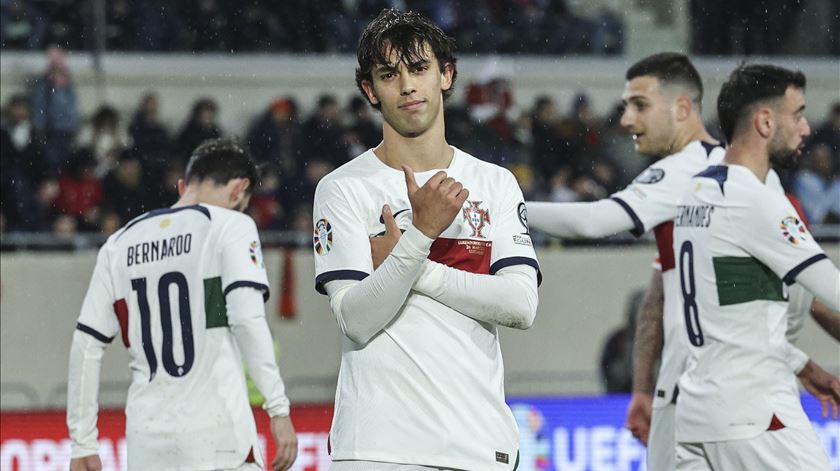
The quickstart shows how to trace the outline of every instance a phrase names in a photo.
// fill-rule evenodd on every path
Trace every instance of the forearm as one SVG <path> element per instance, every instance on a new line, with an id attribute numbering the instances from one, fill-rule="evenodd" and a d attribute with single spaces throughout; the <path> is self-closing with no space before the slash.
<path id="1" fill-rule="evenodd" d="M 836 340 L 840 342 L 840 312 L 829 309 L 826 305 L 815 300 L 812 304 L 810 312 L 814 320 L 830 335 Z"/>
<path id="2" fill-rule="evenodd" d="M 240 288 L 230 292 L 227 297 L 227 306 L 230 329 L 243 356 L 250 376 L 266 400 L 263 407 L 268 413 L 272 417 L 289 415 L 289 401 L 285 393 L 285 387 L 275 360 L 272 338 L 265 317 L 262 293 L 256 289 L 248 288 Z"/>
<path id="3" fill-rule="evenodd" d="M 445 265 L 427 260 L 420 276 L 414 286 L 415 290 L 432 298 L 467 316 L 476 320 L 518 329 L 527 329 L 533 324 L 538 302 L 536 270 L 532 266 L 520 265 L 504 268 L 494 275 L 476 274 L 452 268 Z"/>
<path id="4" fill-rule="evenodd" d="M 67 404 L 67 422 L 69 434 L 72 441 L 72 458 L 76 458 L 98 454 L 98 431 L 97 426 L 99 381 L 102 357 L 107 345 L 76 329 L 74 333 L 69 358 Z"/>
<path id="5" fill-rule="evenodd" d="M 396 317 L 409 294 L 423 267 L 433 241 L 424 235 L 413 225 L 402 236 L 388 257 L 372 274 L 361 281 L 332 281 L 326 284 L 325 288 L 330 298 L 331 309 L 343 334 L 356 343 L 364 345 L 368 342 Z"/>
<path id="6" fill-rule="evenodd" d="M 596 238 L 608 236 L 633 229 L 635 224 L 625 210 L 615 201 L 608 199 L 603 199 L 595 202 L 569 203 L 527 202 L 528 222 L 530 228 L 542 231 L 556 237 L 573 238 Z"/>
<path id="7" fill-rule="evenodd" d="M 655 366 L 661 354 L 663 343 L 663 306 L 664 300 L 661 273 L 657 270 L 654 274 L 644 296 L 638 317 L 633 350 L 633 392 L 651 394 L 654 388 L 654 374 Z"/>

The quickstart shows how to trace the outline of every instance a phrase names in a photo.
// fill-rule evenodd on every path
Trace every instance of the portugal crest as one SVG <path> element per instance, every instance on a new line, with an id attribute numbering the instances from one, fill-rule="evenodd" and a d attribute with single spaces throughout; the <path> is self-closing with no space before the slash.
<path id="1" fill-rule="evenodd" d="M 481 208 L 480 209 L 481 201 L 467 201 L 468 207 L 463 208 L 463 217 L 472 229 L 473 232 L 470 237 L 486 238 L 481 231 L 490 221 L 489 211 Z"/>

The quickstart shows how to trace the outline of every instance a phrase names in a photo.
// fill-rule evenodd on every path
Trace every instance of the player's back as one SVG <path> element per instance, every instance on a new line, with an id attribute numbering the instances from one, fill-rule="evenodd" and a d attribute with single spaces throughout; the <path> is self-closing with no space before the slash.
<path id="1" fill-rule="evenodd" d="M 233 467 L 243 462 L 256 437 L 252 413 L 248 404 L 241 359 L 228 328 L 225 298 L 227 291 L 244 283 L 266 291 L 264 277 L 254 223 L 248 216 L 208 204 L 156 210 L 140 216 L 110 238 L 105 248 L 113 292 L 114 312 L 119 322 L 123 341 L 131 355 L 132 382 L 128 395 L 126 412 L 129 459 L 132 469 L 207 469 Z M 253 234 L 250 246 L 240 242 L 236 248 L 245 263 L 252 263 L 263 275 L 256 278 L 231 269 L 229 246 L 243 240 L 243 232 Z"/>
<path id="2" fill-rule="evenodd" d="M 800 259 L 819 249 L 796 216 L 795 210 L 780 191 L 761 182 L 746 166 L 712 166 L 693 179 L 675 220 L 674 247 L 679 277 L 680 306 L 686 327 L 683 334 L 688 341 L 690 354 L 686 372 L 680 379 L 680 398 L 678 404 L 677 441 L 698 442 L 752 438 L 767 428 L 774 416 L 787 427 L 802 428 L 810 426 L 799 402 L 794 375 L 786 360 L 787 295 L 782 281 Z"/>

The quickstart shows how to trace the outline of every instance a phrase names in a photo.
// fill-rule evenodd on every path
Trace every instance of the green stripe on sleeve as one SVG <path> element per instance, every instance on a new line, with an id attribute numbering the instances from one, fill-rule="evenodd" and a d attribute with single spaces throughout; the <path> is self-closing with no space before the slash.
<path id="1" fill-rule="evenodd" d="M 716 279 L 719 302 L 720 306 L 730 305 L 759 300 L 780 301 L 786 301 L 783 290 L 783 284 L 780 278 L 765 265 L 753 257 L 714 257 L 713 262 Z"/>
<path id="2" fill-rule="evenodd" d="M 212 278 L 204 279 L 205 308 L 206 320 L 206 328 L 227 327 L 228 323 L 226 308 L 225 298 L 223 293 L 221 276 Z"/>

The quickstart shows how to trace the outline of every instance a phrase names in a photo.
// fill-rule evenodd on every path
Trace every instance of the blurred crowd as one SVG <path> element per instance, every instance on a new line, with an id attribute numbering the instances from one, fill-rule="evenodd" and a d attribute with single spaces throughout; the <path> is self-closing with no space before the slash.
<path id="1" fill-rule="evenodd" d="M 177 199 L 176 184 L 193 149 L 206 139 L 232 134 L 218 123 L 219 106 L 212 97 L 197 99 L 179 127 L 166 126 L 160 119 L 161 108 L 168 105 L 152 90 L 138 97 L 136 108 L 127 112 L 104 103 L 87 116 L 81 114 L 71 73 L 61 50 L 50 48 L 48 70 L 33 79 L 28 93 L 9 97 L 3 105 L 0 139 L 0 231 L 51 232 L 61 235 L 89 232 L 111 233 L 145 211 L 173 204 Z M 510 80 L 511 75 L 491 60 L 473 82 L 464 84 L 464 98 L 459 102 L 448 102 L 446 112 L 448 142 L 474 155 L 509 168 L 516 175 L 526 199 L 563 202 L 599 200 L 629 183 L 650 161 L 634 152 L 632 141 L 620 126 L 621 109 L 618 103 L 606 117 L 596 114 L 586 93 L 579 93 L 568 103 L 559 103 L 548 93 L 527 104 L 518 104 Z M 277 97 L 254 111 L 252 122 L 235 132 L 265 170 L 261 185 L 255 189 L 250 210 L 260 229 L 311 231 L 311 204 L 316 184 L 326 173 L 381 142 L 381 118 L 360 95 L 341 103 L 334 95 L 323 94 L 305 115 L 294 96 Z M 840 101 L 831 107 L 826 121 L 812 123 L 813 134 L 798 167 L 783 174 L 784 182 L 801 200 L 811 223 L 840 223 Z"/>
<path id="2" fill-rule="evenodd" d="M 425 14 L 456 39 L 461 52 L 551 54 L 616 54 L 622 51 L 624 37 L 621 17 L 605 9 L 590 17 L 575 16 L 564 0 L 321 0 L 250 0 L 242 2 L 228 2 L 220 0 L 109 0 L 105 2 L 105 49 L 117 51 L 259 52 L 322 52 L 354 53 L 363 27 L 384 8 L 391 7 L 414 10 Z M 72 50 L 93 49 L 97 32 L 92 9 L 95 2 L 83 2 L 83 8 L 74 0 L 0 0 L 0 45 L 4 49 L 40 50 L 52 43 Z"/>

